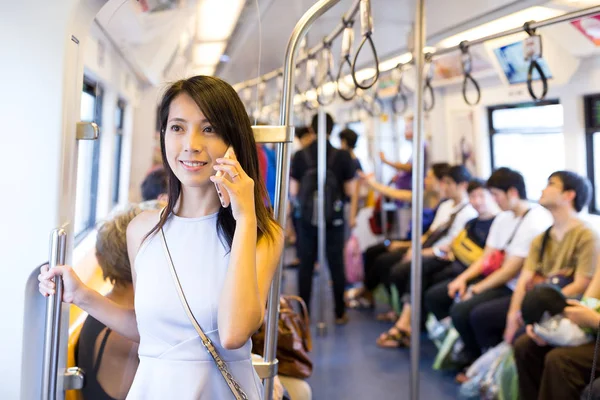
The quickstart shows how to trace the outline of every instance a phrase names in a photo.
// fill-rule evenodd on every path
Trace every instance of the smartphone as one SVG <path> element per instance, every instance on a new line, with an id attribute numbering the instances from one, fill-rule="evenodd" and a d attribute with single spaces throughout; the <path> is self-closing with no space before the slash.
<path id="1" fill-rule="evenodd" d="M 229 207 L 230 203 L 230 199 L 229 194 L 225 189 L 221 188 L 219 184 L 215 182 L 214 184 L 220 200 L 223 207 L 225 208 Z M 230 155 L 232 151 L 232 147 L 228 147 L 228 148 L 223 158 L 230 158 Z M 223 171 L 216 171 L 218 172 L 214 175 L 218 177 L 219 177 L 223 175 Z"/>
<path id="2" fill-rule="evenodd" d="M 433 247 L 433 252 L 436 257 L 440 258 L 444 258 L 446 255 L 446 253 L 440 249 L 436 247 Z"/>

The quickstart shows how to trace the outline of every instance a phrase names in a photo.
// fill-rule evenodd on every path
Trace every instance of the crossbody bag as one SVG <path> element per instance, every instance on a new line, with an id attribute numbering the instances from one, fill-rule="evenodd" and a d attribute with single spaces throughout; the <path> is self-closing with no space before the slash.
<path id="1" fill-rule="evenodd" d="M 236 400 L 248 400 L 248 397 L 242 389 L 240 385 L 235 379 L 229 370 L 226 364 L 220 356 L 212 342 L 204 333 L 194 316 L 190 308 L 182 288 L 174 266 L 170 252 L 168 248 L 163 229 L 161 227 L 160 233 L 164 250 L 170 269 L 173 280 L 181 303 L 190 321 L 199 335 L 204 346 L 213 359 L 220 373 L 230 389 Z"/>

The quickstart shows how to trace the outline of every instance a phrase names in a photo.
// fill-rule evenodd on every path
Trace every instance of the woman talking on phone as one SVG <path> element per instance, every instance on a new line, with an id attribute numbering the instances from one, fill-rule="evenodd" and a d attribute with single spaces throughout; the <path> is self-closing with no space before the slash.
<path id="1" fill-rule="evenodd" d="M 75 304 L 118 333 L 140 343 L 139 352 L 140 363 L 127 399 L 258 399 L 262 397 L 262 387 L 250 361 L 251 336 L 262 324 L 269 288 L 283 248 L 283 232 L 268 212 L 263 201 L 267 195 L 260 177 L 255 143 L 249 119 L 239 97 L 230 85 L 214 77 L 197 76 L 171 84 L 164 95 L 159 109 L 161 149 L 164 167 L 168 175 L 168 205 L 161 211 L 146 211 L 136 217 L 127 228 L 127 244 L 135 292 L 135 309 L 127 309 L 112 302 L 84 285 L 69 266 L 42 267 L 39 279 L 40 292 L 47 296 L 55 293 L 54 277 L 60 275 L 64 279 L 63 301 Z"/>

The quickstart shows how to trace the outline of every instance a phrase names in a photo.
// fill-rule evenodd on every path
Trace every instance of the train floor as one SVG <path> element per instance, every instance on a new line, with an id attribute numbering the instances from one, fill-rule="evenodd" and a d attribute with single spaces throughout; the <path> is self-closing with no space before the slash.
<path id="1" fill-rule="evenodd" d="M 328 291 L 324 296 L 327 333 L 323 336 L 318 336 L 314 324 L 312 328 L 313 340 L 312 358 L 314 363 L 313 375 L 309 378 L 314 400 L 331 399 L 358 400 L 367 399 L 409 399 L 410 367 L 410 351 L 406 349 L 383 349 L 378 347 L 375 342 L 379 334 L 392 325 L 376 321 L 373 311 L 348 310 L 349 322 L 343 326 L 335 326 L 333 321 L 332 293 Z M 454 381 L 455 373 L 439 371 L 435 371 L 431 368 L 437 349 L 423 334 L 421 342 L 420 381 L 420 398 L 442 400 L 457 398 L 458 386 Z M 296 294 L 296 269 L 285 269 L 283 279 L 283 292 L 292 294 Z"/>

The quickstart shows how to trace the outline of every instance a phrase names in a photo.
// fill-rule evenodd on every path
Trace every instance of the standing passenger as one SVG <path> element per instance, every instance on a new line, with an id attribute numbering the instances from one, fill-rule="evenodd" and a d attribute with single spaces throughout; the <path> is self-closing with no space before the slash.
<path id="1" fill-rule="evenodd" d="M 344 294 L 346 281 L 345 277 L 343 256 L 345 227 L 343 204 L 354 191 L 356 167 L 348 151 L 334 149 L 329 142 L 329 138 L 334 126 L 333 118 L 327 114 L 326 119 L 327 145 L 327 170 L 328 174 L 326 186 L 332 190 L 329 197 L 332 204 L 326 205 L 331 207 L 335 214 L 326 229 L 326 250 L 328 263 L 333 283 L 335 307 L 335 324 L 344 324 L 348 321 L 345 311 Z M 313 141 L 307 148 L 297 152 L 294 156 L 291 167 L 290 196 L 294 199 L 298 197 L 299 206 L 303 209 L 312 208 L 312 215 L 302 215 L 298 231 L 300 266 L 298 277 L 299 281 L 298 285 L 300 295 L 310 309 L 314 266 L 317 256 L 318 235 L 316 219 L 317 208 L 313 206 L 316 192 L 311 189 L 316 189 L 317 147 L 317 141 Z M 313 132 L 318 130 L 318 118 L 315 114 L 312 121 Z"/>
<path id="2" fill-rule="evenodd" d="M 262 386 L 250 360 L 251 336 L 262 324 L 268 291 L 282 251 L 283 241 L 281 230 L 270 217 L 264 204 L 265 190 L 260 178 L 255 144 L 250 122 L 240 99 L 231 86 L 215 77 L 197 76 L 173 84 L 165 93 L 159 109 L 161 153 L 169 181 L 168 205 L 162 212 L 146 211 L 136 217 L 127 227 L 127 243 L 135 294 L 135 308 L 119 306 L 84 285 L 69 266 L 41 267 L 40 292 L 45 295 L 56 293 L 53 277 L 60 275 L 64 280 L 63 301 L 76 304 L 93 317 L 118 333 L 139 343 L 140 363 L 128 398 L 224 399 L 232 397 L 231 389 L 191 323 L 192 316 L 210 340 L 236 382 L 251 400 L 262 399 Z M 171 267 L 175 270 L 193 315 L 188 318 Z M 230 196 L 230 206 L 224 208 L 215 189 L 215 183 Z"/>

